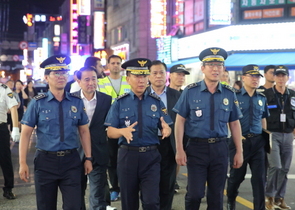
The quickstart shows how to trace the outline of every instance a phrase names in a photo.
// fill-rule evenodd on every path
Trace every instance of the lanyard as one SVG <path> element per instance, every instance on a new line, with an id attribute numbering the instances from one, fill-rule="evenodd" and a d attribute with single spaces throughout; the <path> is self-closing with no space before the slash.
<path id="1" fill-rule="evenodd" d="M 275 91 L 273 86 L 272 89 L 277 100 L 278 104 L 279 105 L 281 109 L 281 113 L 284 113 L 284 107 L 288 98 L 289 92 L 288 88 L 286 88 L 287 93 L 287 97 L 284 97 L 285 94 L 283 94 L 281 95 L 285 98 L 284 99 L 280 101 L 279 97 L 278 99 L 278 95 Z"/>

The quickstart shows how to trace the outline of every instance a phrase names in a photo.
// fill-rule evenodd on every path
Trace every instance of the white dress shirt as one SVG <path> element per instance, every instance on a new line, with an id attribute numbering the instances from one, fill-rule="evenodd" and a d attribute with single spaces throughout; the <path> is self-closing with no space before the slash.
<path id="1" fill-rule="evenodd" d="M 90 100 L 88 100 L 84 95 L 82 90 L 81 93 L 81 97 L 83 101 L 85 107 L 86 113 L 88 117 L 89 121 L 89 125 L 91 121 L 94 113 L 97 102 L 96 91 L 94 94 L 93 98 Z"/>

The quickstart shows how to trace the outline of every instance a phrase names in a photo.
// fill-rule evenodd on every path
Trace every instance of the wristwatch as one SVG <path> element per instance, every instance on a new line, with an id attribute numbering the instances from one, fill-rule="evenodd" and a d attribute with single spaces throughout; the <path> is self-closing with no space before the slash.
<path id="1" fill-rule="evenodd" d="M 93 158 L 91 157 L 85 157 L 84 160 L 88 160 L 92 162 L 93 160 Z"/>

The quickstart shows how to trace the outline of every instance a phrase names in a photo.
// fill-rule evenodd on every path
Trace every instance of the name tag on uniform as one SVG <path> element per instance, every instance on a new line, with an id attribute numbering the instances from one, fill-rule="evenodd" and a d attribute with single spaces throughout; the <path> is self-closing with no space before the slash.
<path id="1" fill-rule="evenodd" d="M 268 105 L 268 109 L 278 108 L 277 107 L 277 105 Z"/>
<path id="2" fill-rule="evenodd" d="M 286 122 L 286 114 L 282 113 L 281 115 L 280 113 L 280 122 Z"/>

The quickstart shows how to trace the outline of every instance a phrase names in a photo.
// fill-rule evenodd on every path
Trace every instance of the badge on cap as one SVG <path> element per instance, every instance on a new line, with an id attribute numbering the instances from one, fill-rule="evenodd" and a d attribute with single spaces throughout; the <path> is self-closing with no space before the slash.
<path id="1" fill-rule="evenodd" d="M 230 104 L 229 103 L 228 99 L 226 98 L 223 99 L 223 104 L 226 105 Z"/>
<path id="2" fill-rule="evenodd" d="M 77 108 L 75 106 L 71 106 L 71 111 L 75 113 L 77 112 Z"/>
<path id="3" fill-rule="evenodd" d="M 262 100 L 259 100 L 258 102 L 259 106 L 262 106 L 263 105 Z"/>
<path id="4" fill-rule="evenodd" d="M 6 95 L 10 98 L 13 98 L 13 93 L 11 93 L 13 92 L 9 93 Z"/>
<path id="5" fill-rule="evenodd" d="M 291 105 L 295 107 L 295 97 L 291 97 L 291 101 L 290 99 Z"/>
<path id="6" fill-rule="evenodd" d="M 197 117 L 201 117 L 202 115 L 202 110 L 199 110 L 195 111 Z"/>
<path id="7" fill-rule="evenodd" d="M 130 126 L 130 119 L 129 121 L 128 116 L 126 116 L 125 122 L 125 126 L 128 127 Z"/>
<path id="8" fill-rule="evenodd" d="M 154 104 L 151 105 L 151 110 L 154 112 L 158 111 L 157 110 L 157 106 Z"/>

